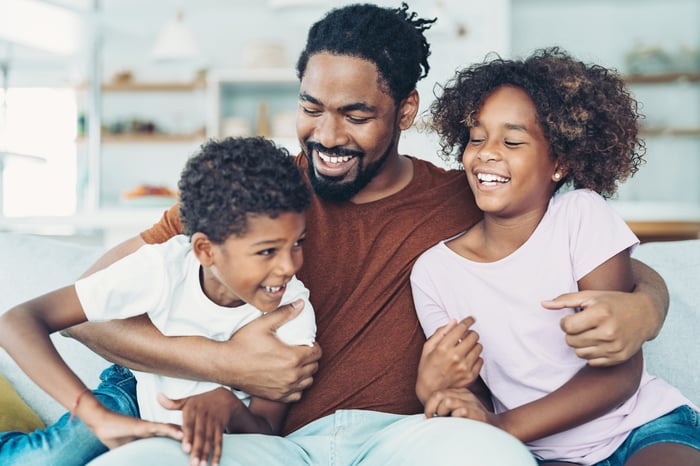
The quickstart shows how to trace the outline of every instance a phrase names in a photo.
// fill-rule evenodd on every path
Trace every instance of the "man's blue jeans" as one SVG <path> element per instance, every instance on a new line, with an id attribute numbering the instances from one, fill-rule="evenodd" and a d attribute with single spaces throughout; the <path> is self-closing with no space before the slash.
<path id="1" fill-rule="evenodd" d="M 83 422 L 76 418 L 70 419 L 70 413 L 66 413 L 54 424 L 43 430 L 38 430 L 28 434 L 20 432 L 8 432 L 0 433 L 0 466 L 82 466 L 108 450 Z M 110 410 L 130 416 L 140 417 L 136 397 L 136 381 L 131 371 L 120 366 L 114 365 L 102 371 L 100 385 L 93 392 L 100 402 Z"/>

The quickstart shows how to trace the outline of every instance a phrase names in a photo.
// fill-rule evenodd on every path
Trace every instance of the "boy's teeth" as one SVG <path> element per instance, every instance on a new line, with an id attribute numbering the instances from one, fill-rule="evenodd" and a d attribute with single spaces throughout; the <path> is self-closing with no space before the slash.
<path id="1" fill-rule="evenodd" d="M 324 162 L 329 163 L 334 163 L 334 164 L 347 162 L 348 161 L 353 157 L 349 156 L 329 156 L 319 152 L 319 156 Z"/>
<path id="2" fill-rule="evenodd" d="M 262 288 L 264 288 L 266 292 L 277 292 L 282 289 L 282 286 L 274 287 L 265 286 Z"/>

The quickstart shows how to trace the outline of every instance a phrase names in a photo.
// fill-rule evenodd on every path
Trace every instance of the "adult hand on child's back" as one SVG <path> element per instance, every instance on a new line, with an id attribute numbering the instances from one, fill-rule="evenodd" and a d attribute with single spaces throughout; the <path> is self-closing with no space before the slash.
<path id="1" fill-rule="evenodd" d="M 303 301 L 299 300 L 294 303 L 285 305 L 252 321 L 236 332 L 228 342 L 222 344 L 227 347 L 220 362 L 222 372 L 216 380 L 223 385 L 234 386 L 252 395 L 272 400 L 286 402 L 298 401 L 301 397 L 302 391 L 312 384 L 314 375 L 318 368 L 318 361 L 321 356 L 321 348 L 317 343 L 311 347 L 284 344 L 276 335 L 276 330 L 285 323 L 298 315 L 303 308 Z M 226 380 L 226 373 L 231 375 L 230 380 Z"/>
<path id="2" fill-rule="evenodd" d="M 582 311 L 562 317 L 560 325 L 566 336 L 566 343 L 574 349 L 581 359 L 586 359 L 591 366 L 609 366 L 618 364 L 627 360 L 641 349 L 642 345 L 647 339 L 646 332 L 648 327 L 640 315 L 632 294 L 616 291 L 607 291 L 590 290 L 563 294 L 550 301 L 543 301 L 543 307 L 553 310 L 568 308 L 580 309 Z"/>
<path id="3" fill-rule="evenodd" d="M 424 345 L 419 364 L 416 393 L 420 401 L 425 402 L 434 391 L 445 388 L 468 387 L 476 380 L 483 364 L 481 357 L 482 346 L 478 342 L 479 335 L 470 328 L 475 321 L 471 316 L 459 322 L 451 321 L 446 325 L 437 329 Z"/>

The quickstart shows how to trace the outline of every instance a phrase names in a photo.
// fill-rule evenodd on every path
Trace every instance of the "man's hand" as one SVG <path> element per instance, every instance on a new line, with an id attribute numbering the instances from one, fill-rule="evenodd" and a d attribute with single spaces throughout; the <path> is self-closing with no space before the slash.
<path id="1" fill-rule="evenodd" d="M 613 291 L 584 291 L 564 294 L 550 301 L 546 301 L 541 304 L 547 309 L 580 308 L 581 312 L 564 316 L 561 321 L 561 328 L 566 334 L 566 343 L 574 349 L 581 359 L 586 359 L 591 366 L 606 366 L 615 365 L 627 360 L 641 349 L 643 343 L 655 335 L 650 333 L 651 327 L 649 321 L 642 318 L 645 314 L 640 311 L 640 299 L 633 293 Z"/>
<path id="2" fill-rule="evenodd" d="M 448 388 L 467 387 L 475 381 L 483 364 L 481 357 L 482 346 L 478 342 L 479 335 L 469 327 L 475 322 L 473 318 L 469 317 L 458 323 L 453 321 L 440 328 L 428 339 L 424 345 L 419 365 L 416 387 L 416 393 L 420 401 L 424 402 L 437 390 Z"/>
<path id="3" fill-rule="evenodd" d="M 221 351 L 218 361 L 220 372 L 216 381 L 221 384 L 238 388 L 252 395 L 272 400 L 286 402 L 298 401 L 301 397 L 301 392 L 312 384 L 314 375 L 318 368 L 318 361 L 321 356 L 321 349 L 317 343 L 312 347 L 287 345 L 277 337 L 276 330 L 285 323 L 298 315 L 303 307 L 303 301 L 299 300 L 294 303 L 283 306 L 251 322 L 235 333 L 229 341 L 221 344 Z M 235 370 L 231 370 L 232 364 Z"/>

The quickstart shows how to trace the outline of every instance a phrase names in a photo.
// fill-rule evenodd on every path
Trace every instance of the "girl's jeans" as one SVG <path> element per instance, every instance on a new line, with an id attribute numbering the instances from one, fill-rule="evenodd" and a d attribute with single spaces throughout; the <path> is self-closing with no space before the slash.
<path id="1" fill-rule="evenodd" d="M 8 432 L 0 433 L 0 465 L 5 466 L 82 466 L 108 450 L 79 418 L 70 419 L 70 413 L 66 413 L 54 424 L 43 430 L 37 430 L 28 434 L 21 432 Z M 93 392 L 100 402 L 113 411 L 130 416 L 139 417 L 138 405 L 136 399 L 136 380 L 129 370 L 120 366 L 114 365 L 102 371 L 100 385 Z"/>

